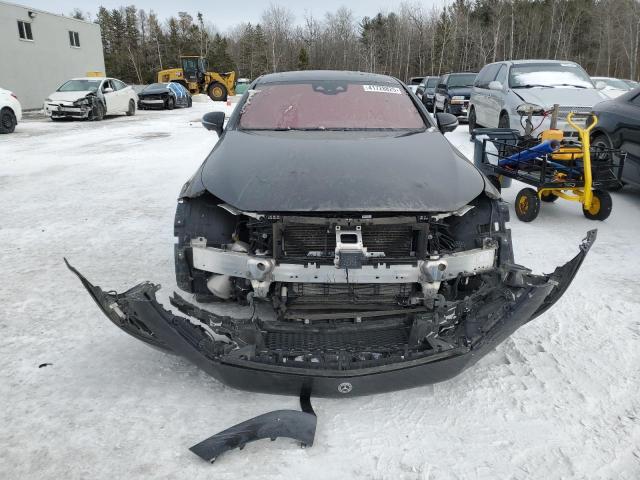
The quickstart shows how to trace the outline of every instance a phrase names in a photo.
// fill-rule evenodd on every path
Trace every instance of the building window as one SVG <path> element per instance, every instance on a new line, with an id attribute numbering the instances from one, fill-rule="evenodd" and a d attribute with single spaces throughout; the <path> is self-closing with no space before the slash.
<path id="1" fill-rule="evenodd" d="M 69 32 L 69 37 L 70 45 L 73 47 L 80 47 L 79 36 L 78 32 L 70 31 Z"/>
<path id="2" fill-rule="evenodd" d="M 27 40 L 33 40 L 31 25 L 31 23 L 29 22 L 22 21 L 18 20 L 18 30 L 20 39 Z"/>

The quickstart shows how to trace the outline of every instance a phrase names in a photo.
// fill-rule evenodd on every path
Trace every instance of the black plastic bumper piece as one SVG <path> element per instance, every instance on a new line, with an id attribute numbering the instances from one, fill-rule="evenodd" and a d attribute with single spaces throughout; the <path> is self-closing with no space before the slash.
<path id="1" fill-rule="evenodd" d="M 273 441 L 277 438 L 284 437 L 299 441 L 302 447 L 312 447 L 316 430 L 317 418 L 311 406 L 309 393 L 307 389 L 300 396 L 301 407 L 303 411 L 287 410 L 277 410 L 255 417 L 216 434 L 193 446 L 190 450 L 203 459 L 212 463 L 223 453 L 236 448 L 243 449 L 247 443 L 268 438 Z"/>
<path id="2" fill-rule="evenodd" d="M 250 320 L 238 320 L 208 312 L 205 317 L 198 307 L 188 304 L 177 296 L 172 299 L 172 303 L 198 320 L 175 315 L 156 301 L 155 293 L 160 287 L 146 281 L 123 293 L 107 292 L 93 285 L 74 268 L 67 264 L 78 277 L 101 309 L 112 322 L 127 333 L 154 347 L 181 355 L 220 381 L 235 388 L 266 393 L 297 395 L 306 387 L 314 396 L 341 397 L 372 394 L 414 387 L 446 380 L 453 377 L 472 365 L 520 327 L 544 312 L 560 298 L 571 282 L 596 238 L 596 230 L 588 233 L 575 257 L 549 275 L 531 277 L 536 281 L 522 287 L 518 298 L 500 311 L 489 312 L 492 317 L 490 326 L 475 324 L 472 319 L 467 321 L 467 338 L 474 338 L 470 345 L 436 353 L 420 358 L 410 358 L 403 361 L 365 368 L 338 370 L 296 367 L 285 364 L 269 364 L 256 362 L 243 354 L 245 348 L 251 348 L 252 324 Z"/>

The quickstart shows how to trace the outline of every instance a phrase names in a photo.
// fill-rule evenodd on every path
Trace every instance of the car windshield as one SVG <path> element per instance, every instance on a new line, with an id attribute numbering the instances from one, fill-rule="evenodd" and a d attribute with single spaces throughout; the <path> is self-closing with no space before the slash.
<path id="1" fill-rule="evenodd" d="M 439 78 L 437 77 L 433 77 L 428 79 L 426 84 L 426 88 L 434 88 L 437 86 Z"/>
<path id="2" fill-rule="evenodd" d="M 449 87 L 471 87 L 476 79 L 477 73 L 469 73 L 467 74 L 454 74 L 450 75 L 446 85 Z"/>
<path id="3" fill-rule="evenodd" d="M 326 81 L 293 82 L 258 85 L 255 90 L 250 90 L 248 98 L 241 110 L 239 127 L 244 130 L 389 130 L 404 129 L 413 130 L 425 128 L 425 122 L 410 98 L 399 84 L 383 83 L 359 83 L 332 80 Z"/>
<path id="4" fill-rule="evenodd" d="M 57 91 L 62 92 L 85 91 L 91 91 L 96 92 L 102 80 L 99 80 L 73 79 L 75 80 L 70 80 L 64 83 Z"/>
<path id="5" fill-rule="evenodd" d="M 143 92 L 144 91 L 149 90 L 156 90 L 166 88 L 168 87 L 168 84 L 164 83 L 153 83 L 144 88 Z"/>
<path id="6" fill-rule="evenodd" d="M 584 70 L 579 65 L 570 63 L 551 63 L 549 64 L 537 63 L 531 64 L 512 65 L 509 76 L 509 84 L 511 88 L 552 87 L 562 87 L 564 86 L 582 88 L 595 88 L 590 78 Z"/>
<path id="7" fill-rule="evenodd" d="M 594 79 L 593 79 L 596 83 L 601 81 L 605 83 L 608 87 L 616 89 L 625 90 L 630 90 L 630 87 L 623 81 L 618 79 L 610 78 L 596 78 Z"/>

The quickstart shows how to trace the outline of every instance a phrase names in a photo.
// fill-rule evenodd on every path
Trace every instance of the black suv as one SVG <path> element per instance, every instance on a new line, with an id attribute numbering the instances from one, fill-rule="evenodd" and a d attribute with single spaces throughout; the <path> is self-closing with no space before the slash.
<path id="1" fill-rule="evenodd" d="M 477 73 L 451 73 L 441 76 L 435 91 L 434 106 L 434 112 L 443 111 L 454 115 L 460 118 L 466 119 L 468 115 L 468 108 L 470 96 Z"/>

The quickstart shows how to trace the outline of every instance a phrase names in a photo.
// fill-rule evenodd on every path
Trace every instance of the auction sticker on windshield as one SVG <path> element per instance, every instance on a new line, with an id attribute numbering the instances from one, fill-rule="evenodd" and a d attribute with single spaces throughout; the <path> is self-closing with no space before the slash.
<path id="1" fill-rule="evenodd" d="M 400 94 L 402 93 L 400 88 L 396 87 L 392 87 L 379 85 L 363 85 L 363 87 L 364 91 L 371 92 L 376 92 L 387 93 Z"/>

